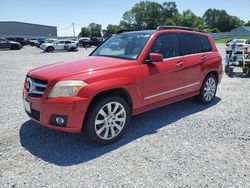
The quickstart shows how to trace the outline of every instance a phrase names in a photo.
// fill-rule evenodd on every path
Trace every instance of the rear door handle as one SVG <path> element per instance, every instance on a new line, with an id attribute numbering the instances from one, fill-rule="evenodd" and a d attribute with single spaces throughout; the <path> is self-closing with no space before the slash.
<path id="1" fill-rule="evenodd" d="M 181 67 L 183 64 L 183 62 L 181 61 L 176 63 L 176 67 Z"/>

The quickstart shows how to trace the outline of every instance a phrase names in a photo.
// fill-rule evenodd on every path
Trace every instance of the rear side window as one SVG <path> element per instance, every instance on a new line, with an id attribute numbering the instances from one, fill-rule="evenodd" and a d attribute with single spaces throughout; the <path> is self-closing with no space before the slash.
<path id="1" fill-rule="evenodd" d="M 181 55 L 186 55 L 199 53 L 203 52 L 203 49 L 198 35 L 197 34 L 185 33 L 181 33 L 180 36 Z"/>
<path id="2" fill-rule="evenodd" d="M 152 46 L 150 50 L 151 53 L 158 53 L 162 54 L 164 59 L 178 56 L 180 55 L 179 50 L 179 44 L 178 35 L 175 33 L 165 33 L 167 34 L 163 34 L 157 37 Z"/>
<path id="3" fill-rule="evenodd" d="M 207 37 L 205 36 L 200 35 L 199 37 L 202 45 L 203 51 L 204 52 L 208 52 L 212 51 L 212 48 L 210 43 Z"/>

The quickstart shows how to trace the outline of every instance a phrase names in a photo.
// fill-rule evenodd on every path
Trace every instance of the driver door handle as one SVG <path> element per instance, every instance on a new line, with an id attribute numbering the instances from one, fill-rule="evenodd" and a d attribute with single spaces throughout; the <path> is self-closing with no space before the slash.
<path id="1" fill-rule="evenodd" d="M 183 64 L 183 62 L 181 61 L 176 63 L 176 67 L 181 67 Z"/>

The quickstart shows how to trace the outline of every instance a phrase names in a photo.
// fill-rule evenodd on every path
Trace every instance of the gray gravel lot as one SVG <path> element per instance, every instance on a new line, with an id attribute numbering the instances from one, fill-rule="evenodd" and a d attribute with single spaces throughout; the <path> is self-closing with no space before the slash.
<path id="1" fill-rule="evenodd" d="M 59 61 L 80 58 L 89 54 L 92 49 L 88 50 L 80 48 L 79 52 L 53 53 L 43 53 L 35 47 L 26 47 L 19 51 L 0 51 L 0 138 L 0 187 L 130 187 L 250 187 L 250 80 L 239 73 L 231 79 L 224 75 L 222 82 L 219 86 L 217 96 L 212 104 L 206 105 L 197 104 L 193 99 L 186 100 L 139 115 L 133 118 L 130 127 L 122 139 L 112 145 L 106 146 L 99 146 L 92 143 L 82 135 L 58 132 L 44 128 L 29 120 L 22 107 L 22 88 L 26 72 L 33 68 Z M 224 57 L 224 45 L 220 44 L 218 48 Z"/>

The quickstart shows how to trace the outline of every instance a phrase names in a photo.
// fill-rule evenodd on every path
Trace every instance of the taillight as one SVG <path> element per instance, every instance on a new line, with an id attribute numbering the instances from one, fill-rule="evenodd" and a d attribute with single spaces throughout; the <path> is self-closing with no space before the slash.
<path id="1" fill-rule="evenodd" d="M 229 46 L 229 44 L 226 44 L 226 46 Z"/>
<path id="2" fill-rule="evenodd" d="M 242 44 L 238 44 L 237 47 L 242 47 L 243 45 Z"/>

